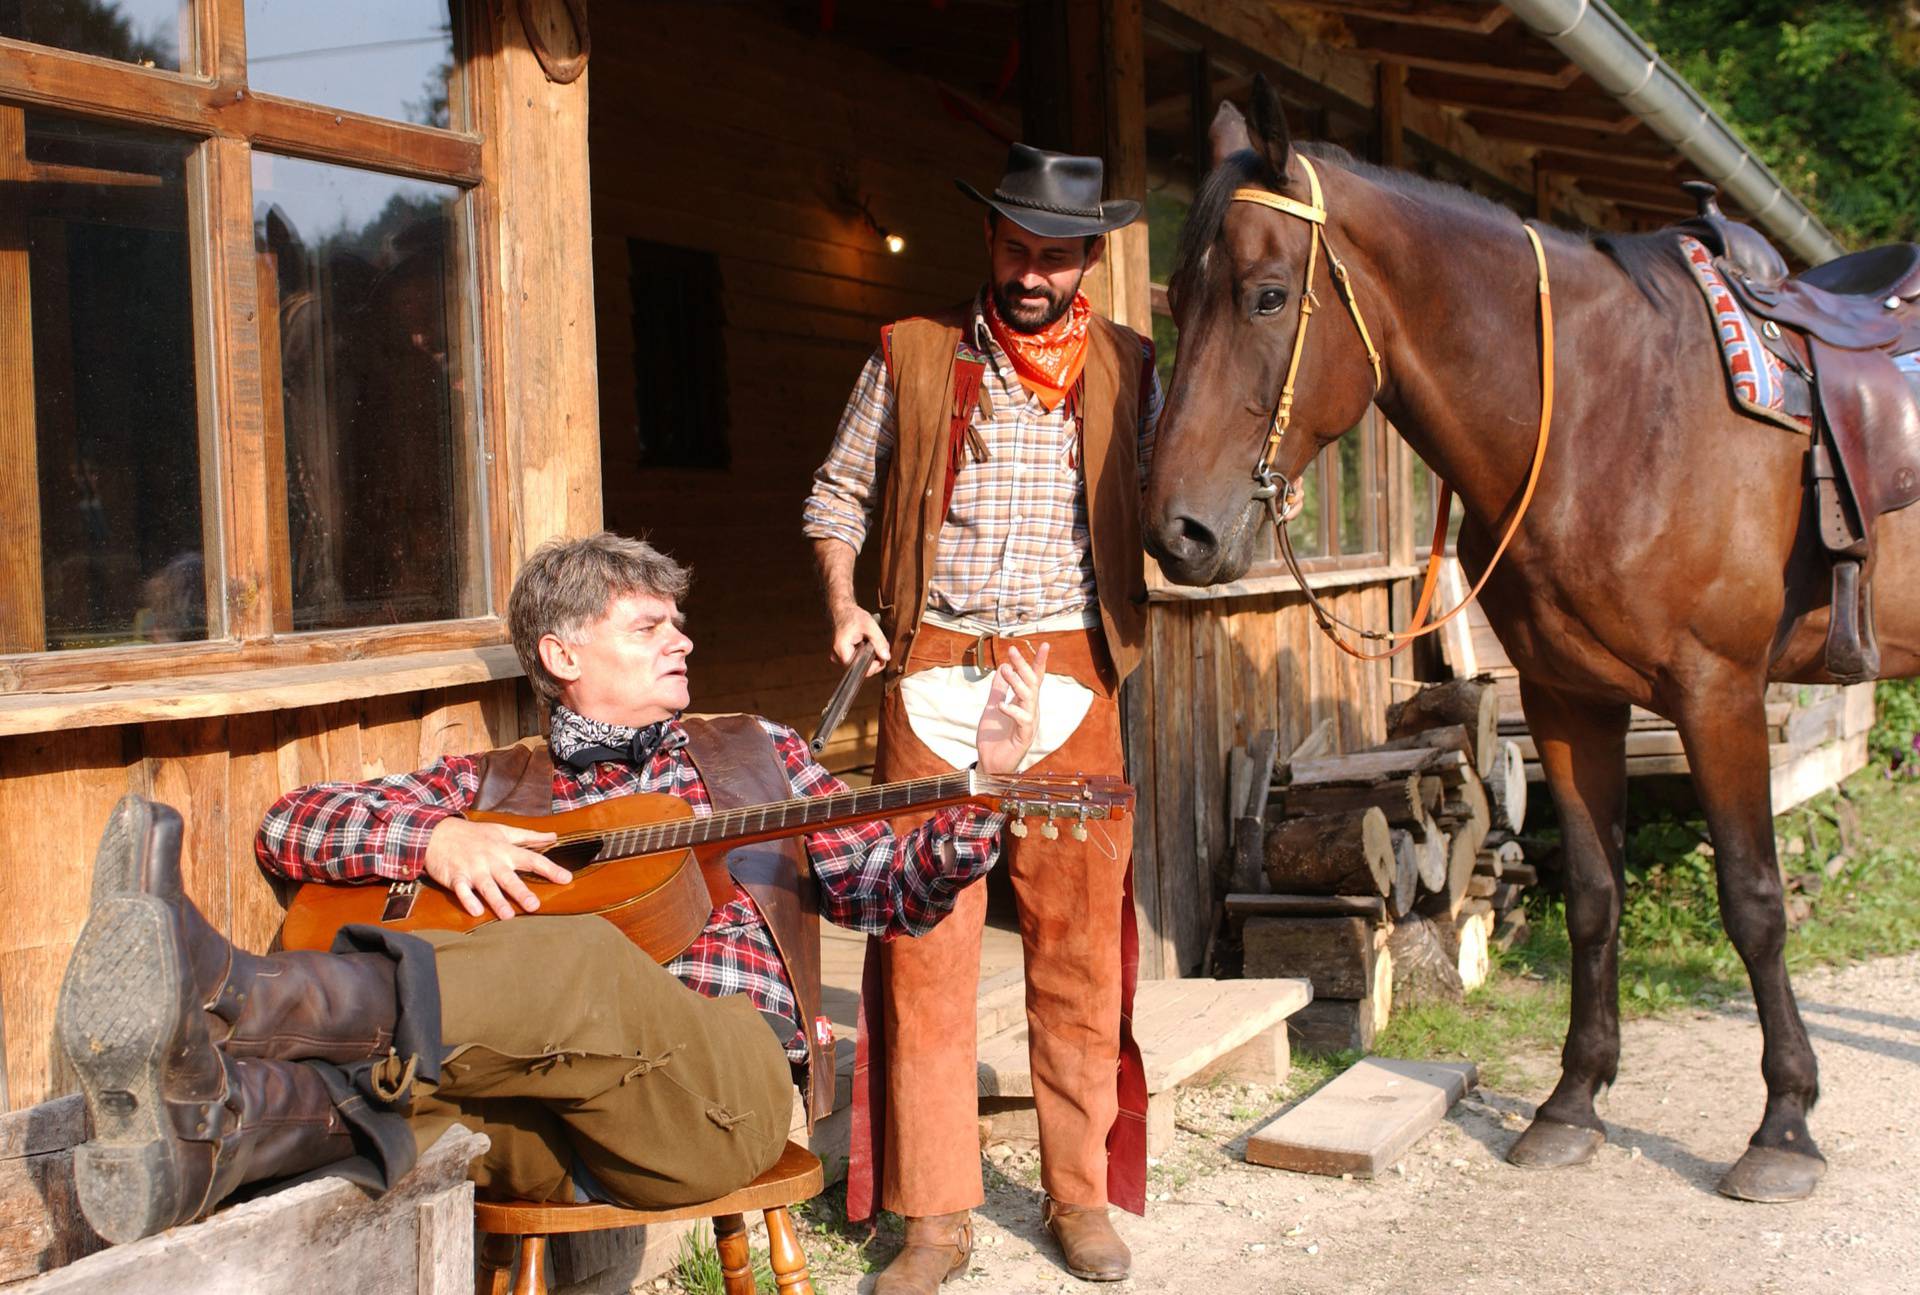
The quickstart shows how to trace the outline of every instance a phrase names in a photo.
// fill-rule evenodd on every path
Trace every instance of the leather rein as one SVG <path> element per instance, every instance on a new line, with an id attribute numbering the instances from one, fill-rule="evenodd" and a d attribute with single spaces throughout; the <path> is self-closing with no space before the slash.
<path id="1" fill-rule="evenodd" d="M 1523 224 L 1537 264 L 1542 364 L 1542 400 L 1536 449 L 1522 497 L 1481 577 L 1457 605 L 1433 621 L 1428 621 L 1445 552 L 1452 497 L 1451 485 L 1442 480 L 1435 504 L 1435 524 L 1422 586 L 1409 627 L 1401 632 L 1362 629 L 1332 614 L 1314 593 L 1291 545 L 1285 525 L 1301 498 L 1293 481 L 1277 482 L 1271 466 L 1290 425 L 1296 380 L 1311 319 L 1318 304 L 1312 285 L 1323 247 L 1334 287 L 1349 311 L 1369 358 L 1376 396 L 1383 382 L 1382 361 L 1364 320 L 1346 267 L 1325 237 L 1327 211 L 1317 174 L 1309 159 L 1296 155 L 1308 178 L 1311 202 L 1307 204 L 1262 188 L 1236 188 L 1231 200 L 1258 204 L 1309 222 L 1311 233 L 1298 322 L 1286 374 L 1255 469 L 1253 499 L 1265 502 L 1283 559 L 1313 611 L 1320 629 L 1344 652 L 1363 660 L 1383 660 L 1405 651 L 1418 638 L 1437 631 L 1461 613 L 1480 593 L 1517 531 L 1533 499 L 1544 462 L 1550 432 L 1554 378 L 1553 328 L 1548 272 L 1542 242 L 1531 224 Z M 1364 652 L 1341 637 L 1342 629 L 1369 641 L 1395 643 L 1383 652 Z"/>

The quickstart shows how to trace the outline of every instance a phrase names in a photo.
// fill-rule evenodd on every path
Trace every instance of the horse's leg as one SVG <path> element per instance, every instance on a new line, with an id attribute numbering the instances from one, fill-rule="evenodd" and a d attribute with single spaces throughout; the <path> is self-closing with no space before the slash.
<path id="1" fill-rule="evenodd" d="M 1794 999 L 1784 959 L 1786 923 L 1773 835 L 1763 689 L 1758 678 L 1730 674 L 1699 683 L 1677 702 L 1675 714 L 1712 839 L 1722 922 L 1747 969 L 1763 1031 L 1762 1070 L 1768 1093 L 1764 1119 L 1743 1156 L 1718 1184 L 1725 1195 L 1756 1201 L 1795 1201 L 1809 1195 L 1826 1168 L 1805 1120 L 1818 1096 L 1816 1061 Z"/>
<path id="2" fill-rule="evenodd" d="M 1623 890 L 1625 740 L 1631 709 L 1624 703 L 1594 703 L 1521 680 L 1525 712 L 1562 825 L 1567 917 L 1572 953 L 1571 1022 L 1564 1047 L 1562 1078 L 1527 1130 L 1507 1154 L 1512 1164 L 1549 1169 L 1590 1160 L 1605 1139 L 1605 1128 L 1594 1108 L 1595 1097 L 1615 1078 L 1619 1056 L 1617 937 Z"/>

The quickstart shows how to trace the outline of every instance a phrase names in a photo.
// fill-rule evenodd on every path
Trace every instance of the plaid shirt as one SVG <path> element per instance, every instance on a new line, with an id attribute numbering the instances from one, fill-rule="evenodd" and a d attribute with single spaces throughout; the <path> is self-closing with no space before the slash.
<path id="1" fill-rule="evenodd" d="M 990 359 L 981 381 L 991 414 L 972 423 L 989 451 L 985 461 L 964 460 L 939 539 L 929 586 L 928 607 L 952 616 L 968 616 L 1006 627 L 1094 606 L 1097 602 L 1084 476 L 1074 459 L 1075 429 L 1064 400 L 1050 413 L 1027 392 L 985 322 L 983 296 L 974 302 L 973 345 Z M 838 538 L 858 551 L 864 543 L 884 466 L 897 444 L 897 413 L 892 381 L 883 355 L 877 349 L 862 371 L 804 509 L 802 530 L 809 538 Z M 1149 366 L 1150 382 L 1140 401 L 1137 459 L 1144 488 L 1163 399 L 1157 376 Z M 1152 351 L 1143 341 L 1143 359 Z"/>
<path id="2" fill-rule="evenodd" d="M 256 839 L 256 857 L 267 872 L 297 881 L 348 882 L 413 879 L 423 871 L 428 836 L 440 821 L 470 808 L 479 792 L 477 756 L 449 756 L 424 770 L 365 782 L 313 784 L 283 796 L 267 813 Z M 826 917 L 840 925 L 888 939 L 926 934 L 949 912 L 963 888 L 987 872 L 997 857 L 1002 818 L 976 806 L 943 808 L 908 835 L 897 838 L 883 820 L 812 833 L 803 839 Z M 694 943 L 667 967 L 688 986 L 712 998 L 745 992 L 758 1009 L 801 1024 L 794 990 L 763 918 L 746 891 L 737 884 L 731 902 L 718 909 Z M 555 812 L 637 792 L 668 793 L 689 802 L 698 817 L 712 813 L 710 795 L 683 747 L 659 751 L 641 769 L 627 763 L 599 762 L 583 773 L 556 762 L 553 793 Z M 846 791 L 846 785 L 813 760 L 804 740 L 790 728 L 762 719 L 796 797 L 819 797 Z M 787 1042 L 787 1055 L 798 1067 L 806 1064 L 805 1036 L 797 1031 Z"/>

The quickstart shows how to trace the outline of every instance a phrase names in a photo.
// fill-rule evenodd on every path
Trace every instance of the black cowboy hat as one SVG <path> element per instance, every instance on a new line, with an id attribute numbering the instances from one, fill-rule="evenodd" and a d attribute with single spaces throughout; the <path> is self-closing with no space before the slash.
<path id="1" fill-rule="evenodd" d="M 1104 168 L 1101 159 L 1046 151 L 1016 142 L 1010 148 L 1003 177 L 991 196 L 983 195 L 963 180 L 954 181 L 965 195 L 996 210 L 1021 228 L 1041 237 L 1060 238 L 1103 234 L 1130 224 L 1140 215 L 1141 203 L 1131 200 L 1100 201 Z"/>

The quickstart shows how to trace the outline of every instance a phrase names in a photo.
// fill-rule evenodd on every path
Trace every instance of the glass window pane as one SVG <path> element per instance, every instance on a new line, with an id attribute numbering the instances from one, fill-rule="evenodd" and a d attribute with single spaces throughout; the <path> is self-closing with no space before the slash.
<path id="1" fill-rule="evenodd" d="M 1369 415 L 1338 440 L 1340 499 L 1340 552 L 1347 554 L 1363 554 L 1373 550 L 1370 499 L 1372 487 L 1371 456 L 1368 452 L 1373 424 Z"/>
<path id="2" fill-rule="evenodd" d="M 1304 502 L 1299 513 L 1287 524 L 1289 539 L 1297 556 L 1301 558 L 1324 556 L 1327 551 L 1325 536 L 1326 531 L 1323 505 L 1325 460 L 1323 456 L 1314 461 L 1303 475 L 1300 484 Z M 1272 549 L 1271 525 L 1265 528 L 1267 534 L 1266 545 Z"/>
<path id="3" fill-rule="evenodd" d="M 91 123 L 0 105 L 0 444 L 0 651 L 16 652 L 207 638 L 209 572 L 203 555 L 202 464 L 197 408 L 186 169 L 193 143 L 156 133 Z"/>
<path id="4" fill-rule="evenodd" d="M 170 71 L 193 71 L 193 9 L 191 0 L 0 0 L 0 36 Z"/>
<path id="5" fill-rule="evenodd" d="M 462 124 L 459 107 L 449 102 L 456 55 L 448 0 L 245 0 L 249 83 L 251 89 L 377 116 L 443 128 Z"/>
<path id="6" fill-rule="evenodd" d="M 285 498 L 270 501 L 285 555 L 279 561 L 281 629 L 306 630 L 446 619 L 485 613 L 484 518 L 476 416 L 465 379 L 467 250 L 458 188 L 255 152 L 253 177 L 257 267 L 260 286 L 269 454 L 284 454 Z"/>

